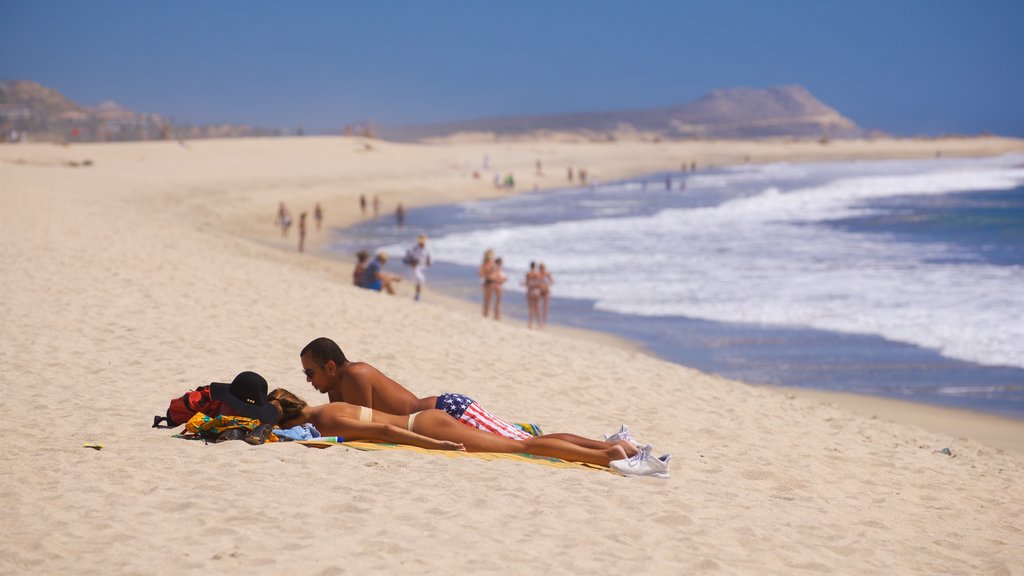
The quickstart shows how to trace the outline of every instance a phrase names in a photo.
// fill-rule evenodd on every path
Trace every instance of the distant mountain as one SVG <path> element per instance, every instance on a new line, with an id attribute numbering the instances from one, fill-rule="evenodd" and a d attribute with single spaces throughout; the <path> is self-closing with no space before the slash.
<path id="1" fill-rule="evenodd" d="M 346 126 L 344 133 L 406 141 L 454 140 L 501 140 L 545 138 L 598 141 L 625 139 L 764 138 L 772 137 L 835 138 L 860 136 L 867 134 L 853 122 L 817 99 L 801 86 L 782 86 L 765 89 L 735 88 L 711 92 L 698 100 L 669 107 L 640 110 L 597 112 L 550 115 L 494 117 L 463 121 L 387 127 L 368 123 Z M 177 123 L 161 114 L 133 112 L 111 101 L 89 107 L 73 102 L 58 92 L 31 81 L 0 81 L 0 133 L 4 139 L 15 133 L 33 140 L 77 141 L 98 141 L 261 136 L 281 135 L 281 131 L 231 124 L 195 126 Z"/>
<path id="2" fill-rule="evenodd" d="M 412 141 L 465 138 L 519 139 L 543 135 L 594 140 L 637 139 L 811 137 L 849 137 L 862 135 L 864 131 L 851 121 L 817 99 L 802 86 L 782 86 L 765 89 L 734 88 L 712 92 L 695 101 L 670 107 L 641 110 L 598 112 L 554 115 L 485 118 L 467 121 L 374 128 L 378 136 L 389 139 Z"/>
<path id="3" fill-rule="evenodd" d="M 0 131 L 5 139 L 14 134 L 34 140 L 117 141 L 135 140 L 224 137 L 276 135 L 276 132 L 245 125 L 226 124 L 197 126 L 176 123 L 160 114 L 134 112 L 111 102 L 105 102 L 93 107 L 80 106 L 56 91 L 31 81 L 0 81 Z"/>

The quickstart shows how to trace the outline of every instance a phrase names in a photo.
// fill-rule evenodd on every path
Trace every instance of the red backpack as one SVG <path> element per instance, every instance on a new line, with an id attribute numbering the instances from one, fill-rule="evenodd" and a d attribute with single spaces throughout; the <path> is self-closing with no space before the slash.
<path id="1" fill-rule="evenodd" d="M 187 392 L 179 398 L 172 399 L 165 416 L 154 416 L 153 427 L 158 427 L 162 421 L 166 421 L 168 427 L 175 427 L 185 424 L 199 411 L 209 416 L 214 417 L 220 414 L 221 404 L 220 400 L 212 400 L 210 386 L 199 386 L 196 390 Z"/>

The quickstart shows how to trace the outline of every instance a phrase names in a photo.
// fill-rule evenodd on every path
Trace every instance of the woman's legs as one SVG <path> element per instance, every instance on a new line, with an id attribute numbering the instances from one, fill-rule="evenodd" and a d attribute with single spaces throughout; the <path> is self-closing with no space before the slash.
<path id="1" fill-rule="evenodd" d="M 637 453 L 638 449 L 633 445 L 625 441 L 615 442 L 609 442 L 591 439 L 573 434 L 567 433 L 554 433 L 552 434 L 545 434 L 540 438 L 550 438 L 562 440 L 582 447 L 601 450 L 615 446 L 619 446 L 623 449 L 627 456 L 631 456 Z"/>
<path id="2" fill-rule="evenodd" d="M 559 458 L 565 460 L 590 463 L 606 466 L 613 460 L 623 459 L 628 457 L 622 447 L 615 445 L 599 448 L 590 448 L 577 445 L 559 438 L 537 437 L 524 440 L 515 440 L 495 435 L 460 423 L 440 410 L 428 410 L 419 414 L 415 421 L 413 431 L 419 434 L 440 440 L 462 443 L 468 452 L 522 453 Z"/>
<path id="3" fill-rule="evenodd" d="M 483 316 L 486 318 L 489 314 L 491 303 L 493 289 L 490 283 L 483 283 Z"/>
<path id="4" fill-rule="evenodd" d="M 503 288 L 497 287 L 494 291 L 494 320 L 500 320 L 501 316 L 501 308 L 503 296 Z"/>

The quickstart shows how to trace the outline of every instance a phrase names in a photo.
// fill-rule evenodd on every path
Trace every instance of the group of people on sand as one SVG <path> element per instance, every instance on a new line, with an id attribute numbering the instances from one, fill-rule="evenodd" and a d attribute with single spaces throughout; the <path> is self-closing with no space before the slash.
<path id="1" fill-rule="evenodd" d="M 544 263 L 532 262 L 521 283 L 525 289 L 528 311 L 528 328 L 541 328 L 546 326 L 551 296 L 551 287 L 554 283 L 553 276 Z M 489 249 L 484 252 L 483 260 L 478 269 L 483 293 L 482 314 L 484 318 L 492 316 L 496 321 L 501 319 L 504 285 L 509 279 L 503 268 L 503 258 L 496 256 L 494 250 Z M 352 273 L 353 285 L 366 289 L 395 294 L 394 285 L 401 281 L 402 277 L 383 270 L 389 259 L 387 252 L 380 251 L 371 259 L 368 250 L 361 250 L 356 253 L 357 261 Z M 416 243 L 406 250 L 402 263 L 411 268 L 415 279 L 414 299 L 419 302 L 426 280 L 425 271 L 432 261 L 425 234 L 420 234 Z"/>
<path id="2" fill-rule="evenodd" d="M 525 288 L 528 308 L 528 328 L 540 328 L 546 325 L 550 301 L 551 287 L 554 283 L 553 277 L 544 263 L 531 262 L 522 284 Z M 501 307 L 503 296 L 503 286 L 508 278 L 503 269 L 503 259 L 495 256 L 493 249 L 489 249 L 484 252 L 483 260 L 478 270 L 478 274 L 481 280 L 483 293 L 483 302 L 482 315 L 487 318 L 493 309 L 493 318 L 498 321 L 501 316 Z"/>
<path id="3" fill-rule="evenodd" d="M 361 250 L 356 254 L 357 262 L 353 272 L 353 284 L 362 288 L 385 292 L 392 295 L 395 293 L 393 284 L 401 281 L 401 277 L 382 270 L 389 258 L 388 254 L 383 251 L 378 252 L 373 261 L 369 261 L 369 251 Z M 402 261 L 406 265 L 412 269 L 415 280 L 415 289 L 414 300 L 419 301 L 421 297 L 422 289 L 426 282 L 425 269 L 432 264 L 430 252 L 426 245 L 428 239 L 425 234 L 421 234 L 414 245 L 407 249 Z"/>
<path id="4" fill-rule="evenodd" d="M 307 381 L 319 392 L 328 395 L 328 404 L 312 406 L 287 389 L 279 388 L 266 394 L 267 385 L 263 380 L 263 398 L 257 396 L 253 409 L 265 417 L 271 406 L 281 428 L 311 425 L 322 435 L 343 437 L 347 441 L 362 441 L 396 443 L 431 449 L 476 452 L 521 453 L 606 466 L 626 475 L 668 478 L 670 454 L 655 456 L 650 445 L 640 446 L 625 425 L 602 441 L 567 433 L 532 435 L 523 428 L 496 417 L 473 399 L 463 394 L 449 393 L 419 398 L 400 384 L 367 363 L 350 361 L 334 341 L 321 337 L 311 342 L 300 351 L 302 371 Z"/>
<path id="5" fill-rule="evenodd" d="M 287 237 L 292 221 L 291 213 L 284 202 L 280 202 L 274 223 L 281 228 L 282 237 Z M 307 211 L 300 212 L 298 227 L 299 237 L 298 252 L 304 252 L 305 239 L 307 234 Z M 321 205 L 318 201 L 315 206 L 313 212 L 317 231 L 321 230 L 323 218 L 323 210 Z"/>
<path id="6" fill-rule="evenodd" d="M 403 203 L 399 202 L 396 207 L 395 212 L 395 220 L 397 228 L 403 228 L 407 212 Z M 373 217 L 378 218 L 380 214 L 381 202 L 378 195 L 374 193 L 372 200 Z M 367 211 L 368 201 L 365 194 L 361 194 L 359 198 L 360 209 L 363 216 L 367 216 Z"/>

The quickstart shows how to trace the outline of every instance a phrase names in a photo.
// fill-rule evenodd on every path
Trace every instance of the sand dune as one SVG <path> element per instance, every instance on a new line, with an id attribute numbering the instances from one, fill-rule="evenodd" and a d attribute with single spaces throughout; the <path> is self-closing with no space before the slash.
<path id="1" fill-rule="evenodd" d="M 529 331 L 514 322 L 495 324 L 433 295 L 421 304 L 352 288 L 349 262 L 294 252 L 295 230 L 284 240 L 271 223 L 279 200 L 298 212 L 322 201 L 330 226 L 358 220 L 358 194 L 379 194 L 385 208 L 496 195 L 488 179 L 471 177 L 485 153 L 502 172 L 513 170 L 522 188 L 561 186 L 568 163 L 604 179 L 678 167 L 682 161 L 706 164 L 794 159 L 985 154 L 1024 149 L 1024 142 L 1004 139 L 811 143 L 727 142 L 580 144 L 548 142 L 419 146 L 334 138 L 0 147 L 0 265 L 0 372 L 4 389 L 0 497 L 0 574 L 194 573 L 219 570 L 272 574 L 522 572 L 1021 574 L 1024 568 L 1024 454 L 704 374 L 592 339 Z M 555 469 L 531 464 L 279 444 L 255 447 L 240 442 L 212 445 L 180 440 L 148 424 L 181 391 L 250 369 L 316 403 L 324 402 L 299 373 L 298 350 L 321 334 L 335 338 L 351 358 L 371 362 L 418 393 L 462 392 L 477 397 L 497 414 L 595 438 L 627 421 L 640 438 L 673 455 L 671 480 L 630 479 L 603 472 Z M 548 176 L 532 174 L 539 157 Z M 102 443 L 101 451 L 82 448 L 84 442 Z"/>

